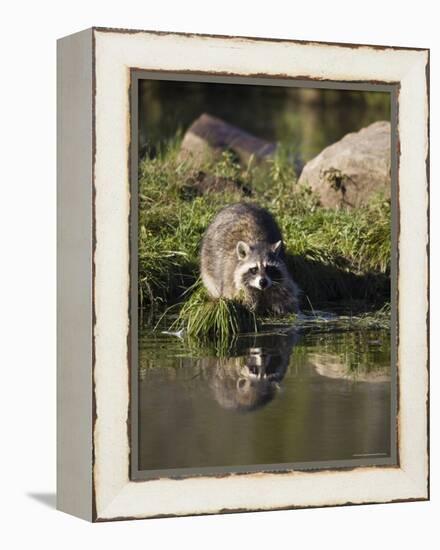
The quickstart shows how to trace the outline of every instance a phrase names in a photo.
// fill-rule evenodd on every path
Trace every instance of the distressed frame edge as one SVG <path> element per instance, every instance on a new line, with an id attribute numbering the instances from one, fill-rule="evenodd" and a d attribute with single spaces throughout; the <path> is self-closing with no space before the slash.
<path id="1" fill-rule="evenodd" d="M 142 29 L 117 28 L 102 26 L 93 26 L 91 30 L 104 33 L 132 34 L 145 33 L 160 36 L 179 36 L 189 38 L 194 37 L 211 39 L 229 39 L 254 42 L 270 42 L 287 43 L 307 45 L 314 45 L 335 46 L 352 49 L 365 48 L 369 48 L 377 50 L 385 50 L 389 49 L 393 50 L 412 51 L 429 51 L 429 48 L 421 47 L 398 46 L 394 45 L 354 43 L 346 42 L 322 41 L 303 39 L 268 37 L 263 37 L 236 35 L 229 35 L 191 32 Z"/>
<path id="2" fill-rule="evenodd" d="M 382 501 L 380 500 L 375 501 L 355 502 L 348 500 L 346 502 L 315 505 L 293 505 L 265 508 L 224 508 L 216 511 L 198 512 L 160 514 L 152 515 L 126 516 L 122 515 L 109 517 L 102 516 L 94 518 L 93 523 L 106 523 L 124 521 L 158 520 L 163 519 L 192 517 L 217 516 L 237 514 L 263 513 L 278 512 L 286 512 L 296 510 L 310 510 L 334 508 L 339 508 L 369 506 L 426 502 L 430 500 L 429 496 L 422 496 L 411 498 L 400 498 Z"/>
<path id="3" fill-rule="evenodd" d="M 427 495 L 425 496 L 414 498 L 390 500 L 385 502 L 404 502 L 417 500 L 425 500 L 429 499 L 429 376 L 428 378 L 427 409 L 428 437 L 427 441 L 428 445 L 427 449 L 428 467 L 427 490 Z M 142 518 L 137 516 L 117 517 L 98 517 L 95 508 L 94 521 L 107 521 L 121 519 L 140 519 L 150 517 L 164 517 L 186 515 L 205 515 L 205 513 L 200 514 L 196 513 L 186 514 L 164 514 L 157 516 L 142 516 Z M 270 510 L 276 510 L 299 508 L 339 506 L 358 504 L 369 504 L 369 502 L 363 502 L 359 503 L 348 502 L 344 504 L 334 504 L 318 506 L 296 506 L 277 508 L 270 508 Z M 394 49 L 401 49 L 417 51 L 423 51 L 428 53 L 428 60 L 426 65 L 427 77 L 426 86 L 426 91 L 429 99 L 429 50 L 425 48 L 421 49 L 411 48 L 391 48 Z M 427 145 L 427 152 L 426 167 L 427 165 L 428 218 L 429 220 L 429 138 Z M 248 510 L 238 509 L 236 510 L 226 510 L 218 512 L 205 512 L 208 514 L 226 513 L 250 511 L 257 511 L 257 509 Z M 429 339 L 429 279 L 428 282 L 428 302 L 427 335 Z M 428 235 L 427 258 L 429 263 L 429 224 L 428 227 Z M 429 129 L 429 102 L 428 105 L 428 119 L 425 121 Z M 126 32 L 113 29 L 108 29 L 112 32 Z M 104 32 L 102 28 L 94 28 L 93 31 L 97 30 Z M 428 374 L 429 372 L 429 354 L 427 361 Z M 332 43 L 328 45 L 335 45 L 348 46 L 345 44 L 334 44 Z M 325 44 L 327 43 L 312 42 L 311 44 Z M 217 35 L 212 38 L 222 38 Z M 164 33 L 167 34 L 180 34 L 178 33 Z M 287 42 L 296 42 L 289 39 Z M 145 31 L 133 31 L 136 32 L 147 32 Z M 356 45 L 356 47 L 361 47 L 361 45 Z M 208 36 L 206 35 L 197 35 L 200 36 Z M 232 37 L 223 37 L 226 38 L 234 38 Z M 265 40 L 263 39 L 254 39 L 257 40 Z"/>
<path id="4" fill-rule="evenodd" d="M 431 270 L 430 272 L 431 260 L 430 254 L 431 240 L 430 211 L 430 187 L 431 183 L 430 176 L 430 130 L 431 126 L 430 115 L 431 104 L 430 75 L 431 52 L 430 48 L 426 48 L 425 51 L 427 58 L 425 68 L 426 104 L 427 111 L 425 123 L 426 129 L 426 144 L 427 148 L 425 161 L 426 175 L 426 191 L 427 195 L 426 216 L 427 231 L 426 254 L 427 270 L 426 293 L 427 304 L 426 319 L 426 336 L 427 358 L 426 362 L 427 378 L 426 407 L 426 419 L 427 423 L 426 430 L 426 443 L 427 477 L 426 481 L 427 485 L 427 495 L 425 500 L 429 501 L 431 493 L 431 467 L 430 444 L 430 423 L 431 419 L 430 412 L 430 397 L 431 393 L 430 378 L 430 314 L 431 310 L 430 301 L 430 286 Z"/>

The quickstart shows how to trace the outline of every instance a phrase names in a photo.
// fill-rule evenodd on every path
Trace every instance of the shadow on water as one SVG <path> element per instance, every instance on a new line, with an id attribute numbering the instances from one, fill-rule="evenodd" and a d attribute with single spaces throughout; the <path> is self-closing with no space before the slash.
<path id="1" fill-rule="evenodd" d="M 390 457 L 390 339 L 388 330 L 336 331 L 327 333 L 317 326 L 312 330 L 276 328 L 267 333 L 240 336 L 225 356 L 214 349 L 193 348 L 183 339 L 147 332 L 140 337 L 139 408 L 139 465 L 142 470 L 155 469 L 209 467 L 353 459 L 359 456 Z"/>

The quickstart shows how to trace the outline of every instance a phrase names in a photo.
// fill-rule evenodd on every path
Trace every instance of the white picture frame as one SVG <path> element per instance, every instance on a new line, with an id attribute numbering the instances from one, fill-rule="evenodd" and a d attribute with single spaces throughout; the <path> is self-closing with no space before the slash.
<path id="1" fill-rule="evenodd" d="M 429 243 L 429 50 L 281 40 L 179 34 L 94 28 L 61 39 L 58 44 L 58 474 L 57 508 L 90 521 L 204 514 L 418 500 L 429 499 L 429 448 L 428 417 L 429 391 L 428 325 L 429 311 L 428 251 Z M 345 82 L 348 87 L 372 83 L 395 86 L 397 97 L 396 203 L 393 213 L 396 226 L 397 304 L 397 461 L 395 465 L 274 472 L 266 471 L 221 475 L 192 475 L 177 479 L 132 480 L 130 474 L 130 350 L 134 342 L 130 324 L 130 225 L 132 218 L 130 177 L 133 168 L 130 156 L 130 87 L 132 70 L 230 78 L 306 80 L 330 87 L 333 82 Z"/>

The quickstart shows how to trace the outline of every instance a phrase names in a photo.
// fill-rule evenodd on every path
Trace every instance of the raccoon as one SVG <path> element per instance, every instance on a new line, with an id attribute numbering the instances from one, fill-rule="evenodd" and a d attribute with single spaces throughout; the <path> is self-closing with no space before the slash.
<path id="1" fill-rule="evenodd" d="M 201 248 L 201 274 L 204 285 L 212 298 L 239 299 L 252 310 L 260 314 L 273 314 L 280 315 L 298 311 L 298 301 L 299 289 L 287 270 L 281 233 L 275 220 L 269 212 L 256 204 L 246 203 L 238 203 L 226 207 L 219 212 L 205 232 Z"/>

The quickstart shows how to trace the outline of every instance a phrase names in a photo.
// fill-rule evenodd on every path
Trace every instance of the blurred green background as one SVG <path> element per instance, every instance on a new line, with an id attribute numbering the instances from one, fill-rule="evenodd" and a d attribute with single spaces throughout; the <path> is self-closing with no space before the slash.
<path id="1" fill-rule="evenodd" d="M 208 83 L 156 80 L 141 80 L 139 84 L 139 143 L 141 151 L 149 151 L 153 156 L 160 144 L 174 137 L 178 131 L 184 132 L 198 116 L 205 112 L 223 119 L 257 136 L 274 142 L 281 141 L 296 149 L 304 162 L 314 157 L 326 146 L 338 140 L 349 132 L 356 131 L 378 120 L 390 120 L 390 94 L 386 92 L 372 92 L 252 85 Z"/>

